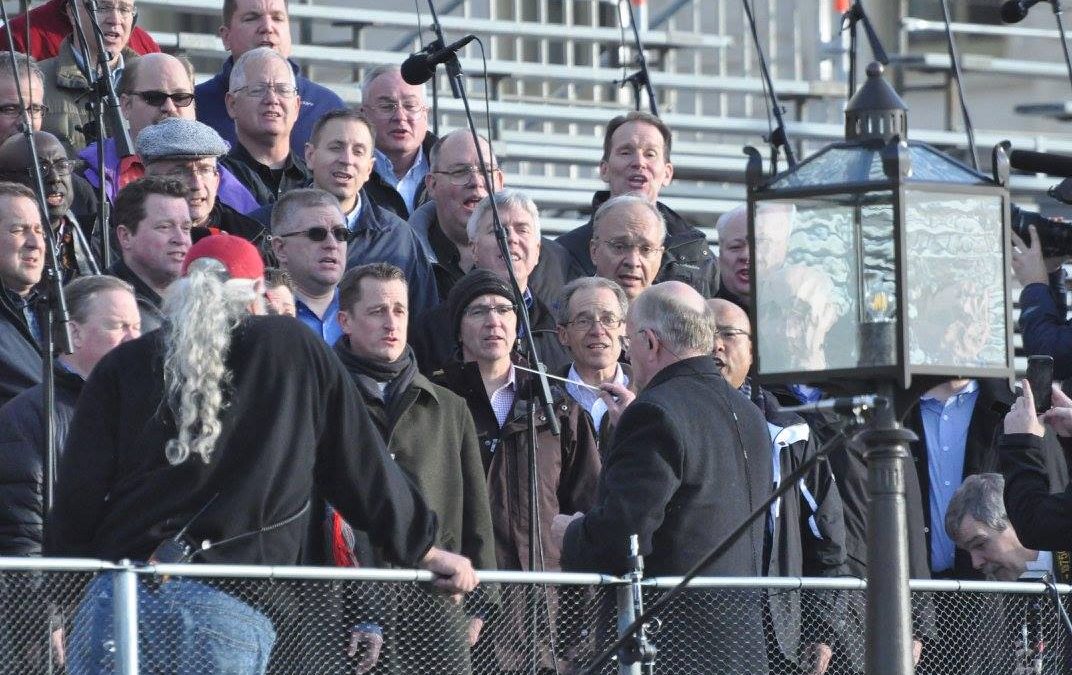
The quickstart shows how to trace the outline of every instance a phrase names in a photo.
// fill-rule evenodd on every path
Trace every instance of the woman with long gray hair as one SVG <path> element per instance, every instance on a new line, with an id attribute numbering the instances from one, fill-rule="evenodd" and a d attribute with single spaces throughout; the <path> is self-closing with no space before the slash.
<path id="1" fill-rule="evenodd" d="M 351 522 L 367 532 L 394 563 L 433 570 L 443 591 L 458 594 L 470 591 L 478 581 L 468 560 L 433 547 L 437 520 L 387 454 L 345 370 L 318 337 L 292 317 L 260 316 L 264 269 L 254 246 L 237 237 L 220 235 L 203 238 L 186 254 L 182 277 L 167 293 L 165 326 L 110 353 L 94 371 L 80 399 L 61 466 L 55 508 L 46 533 L 46 551 L 52 555 L 148 561 L 296 565 L 308 532 L 310 495 L 315 487 Z M 142 650 L 144 671 L 264 673 L 275 638 L 274 627 L 262 611 L 204 583 L 173 579 L 138 587 L 140 643 L 161 648 Z M 68 652 L 71 673 L 98 673 L 111 656 L 103 646 L 113 638 L 111 579 L 103 576 L 92 582 L 76 615 Z"/>

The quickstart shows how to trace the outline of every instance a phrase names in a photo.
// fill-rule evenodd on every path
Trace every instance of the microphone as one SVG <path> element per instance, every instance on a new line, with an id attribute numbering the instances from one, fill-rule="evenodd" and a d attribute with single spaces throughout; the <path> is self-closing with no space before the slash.
<path id="1" fill-rule="evenodd" d="M 1010 165 L 1017 169 L 1034 173 L 1043 173 L 1054 176 L 1067 177 L 1072 177 L 1072 156 L 1023 150 L 1012 150 L 1009 156 Z"/>
<path id="2" fill-rule="evenodd" d="M 470 34 L 444 48 L 431 51 L 428 50 L 436 46 L 434 42 L 430 47 L 410 55 L 401 65 L 401 74 L 404 81 L 411 85 L 422 85 L 428 81 L 434 76 L 436 67 L 456 57 L 456 53 L 470 42 L 476 39 L 475 35 Z"/>
<path id="3" fill-rule="evenodd" d="M 1017 23 L 1026 18 L 1031 7 L 1044 0 L 1009 0 L 1002 5 L 1000 13 L 1003 23 Z"/>
<path id="4" fill-rule="evenodd" d="M 887 401 L 884 397 L 873 395 L 859 395 L 857 396 L 832 398 L 795 406 L 781 407 L 780 411 L 784 412 L 807 413 L 823 413 L 827 412 L 842 413 L 852 413 L 859 409 L 875 408 L 886 405 Z"/>

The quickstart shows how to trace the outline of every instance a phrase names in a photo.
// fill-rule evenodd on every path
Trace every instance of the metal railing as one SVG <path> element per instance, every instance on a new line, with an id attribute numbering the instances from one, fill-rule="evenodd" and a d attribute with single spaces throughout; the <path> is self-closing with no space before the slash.
<path id="1" fill-rule="evenodd" d="M 430 574 L 421 571 L 257 566 L 111 564 L 99 561 L 0 558 L 0 672 L 60 673 L 63 660 L 69 673 L 425 673 L 578 672 L 614 640 L 616 628 L 633 611 L 627 579 L 593 574 L 482 572 L 480 588 L 459 605 L 429 590 Z M 826 672 L 849 673 L 862 671 L 864 582 L 856 579 L 742 578 L 701 578 L 669 606 L 651 632 L 657 671 L 677 674 L 767 672 L 783 675 L 810 671 L 804 657 L 811 645 L 830 645 L 834 656 Z M 913 582 L 914 632 L 923 646 L 920 673 L 1068 673 L 1069 640 L 1058 620 L 1053 596 L 1042 583 Z M 679 581 L 659 577 L 639 583 L 648 605 Z M 640 673 L 639 667 L 618 661 L 606 663 L 597 673 Z M 1071 587 L 1055 586 L 1066 608 Z M 483 624 L 473 647 L 468 646 L 477 623 Z"/>

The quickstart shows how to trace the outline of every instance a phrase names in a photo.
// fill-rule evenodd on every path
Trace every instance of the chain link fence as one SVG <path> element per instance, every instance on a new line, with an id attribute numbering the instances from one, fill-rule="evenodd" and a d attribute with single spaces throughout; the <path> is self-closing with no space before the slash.
<path id="1" fill-rule="evenodd" d="M 144 568 L 96 562 L 0 559 L 0 673 L 183 673 L 358 673 L 423 674 L 578 673 L 612 643 L 621 617 L 631 609 L 626 581 L 597 575 L 483 573 L 480 589 L 458 604 L 430 590 L 427 573 L 393 570 L 196 566 Z M 865 588 L 859 580 L 741 579 L 698 579 L 665 609 L 649 635 L 658 652 L 654 672 L 681 675 L 717 673 L 770 673 L 781 675 L 818 672 L 863 673 Z M 913 627 L 923 649 L 917 674 L 1070 673 L 1070 641 L 1059 620 L 1054 599 L 1041 584 L 989 584 L 978 582 L 914 582 Z M 647 606 L 669 591 L 674 579 L 650 579 L 642 583 Z M 641 672 L 612 660 L 595 673 Z M 1069 587 L 1060 586 L 1061 600 L 1067 604 Z"/>

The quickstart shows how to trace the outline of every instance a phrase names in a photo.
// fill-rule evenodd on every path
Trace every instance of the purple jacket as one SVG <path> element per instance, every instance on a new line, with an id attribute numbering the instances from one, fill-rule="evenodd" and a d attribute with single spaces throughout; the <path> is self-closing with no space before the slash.
<path id="1" fill-rule="evenodd" d="M 246 213 L 260 207 L 247 188 L 238 181 L 231 172 L 221 165 L 220 170 L 220 182 L 217 199 L 240 213 Z M 120 161 L 114 139 L 108 137 L 105 141 L 105 173 L 106 191 L 109 201 L 114 204 L 117 192 L 116 175 Z M 79 158 L 87 162 L 83 175 L 94 189 L 98 189 L 100 184 L 97 169 L 97 146 L 94 142 L 79 153 Z"/>

